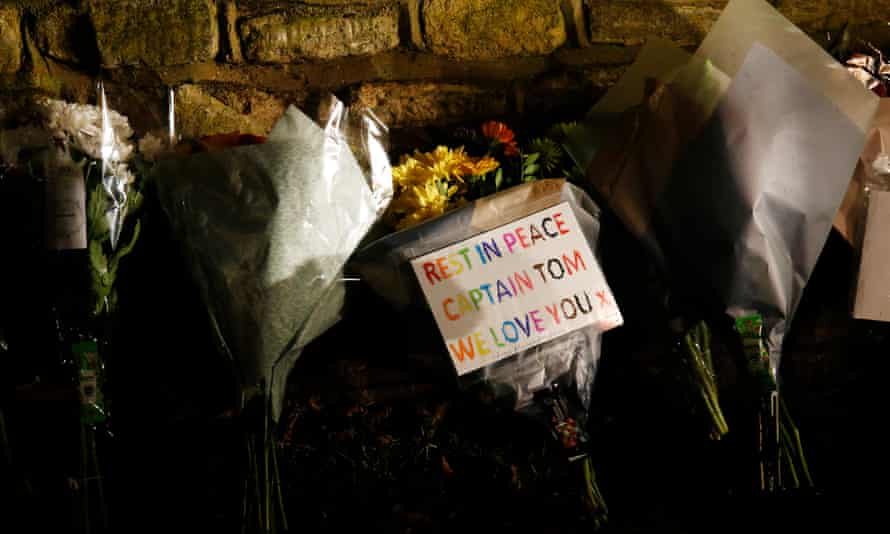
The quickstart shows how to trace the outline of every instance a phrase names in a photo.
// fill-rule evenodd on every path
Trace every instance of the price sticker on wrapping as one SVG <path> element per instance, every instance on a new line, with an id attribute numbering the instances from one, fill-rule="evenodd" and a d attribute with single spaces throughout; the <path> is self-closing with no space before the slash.
<path id="1" fill-rule="evenodd" d="M 413 260 L 412 266 L 435 318 L 458 375 L 463 375 L 578 329 L 592 327 L 604 331 L 622 325 L 623 319 L 612 293 L 570 206 L 565 202 Z"/>

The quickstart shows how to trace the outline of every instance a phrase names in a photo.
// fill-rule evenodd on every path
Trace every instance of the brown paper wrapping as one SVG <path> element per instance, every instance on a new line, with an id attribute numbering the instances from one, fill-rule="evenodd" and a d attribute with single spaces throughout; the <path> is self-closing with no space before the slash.
<path id="1" fill-rule="evenodd" d="M 661 256 L 656 243 L 651 219 L 656 202 L 662 193 L 675 162 L 688 145 L 700 132 L 708 114 L 699 105 L 683 95 L 675 86 L 651 81 L 643 104 L 626 111 L 618 129 L 604 147 L 596 155 L 588 169 L 587 180 L 599 193 L 632 233 L 653 249 L 657 256 Z"/>
<path id="2" fill-rule="evenodd" d="M 839 211 L 834 220 L 834 228 L 854 247 L 859 248 L 863 237 L 862 232 L 865 219 L 865 187 L 869 182 L 873 174 L 872 165 L 878 156 L 883 152 L 890 152 L 890 98 L 885 98 L 880 101 L 879 107 L 872 126 L 867 138 L 865 147 L 856 168 L 851 182 Z"/>
<path id="3" fill-rule="evenodd" d="M 887 265 L 890 261 L 890 241 L 886 238 L 890 225 L 890 192 L 880 191 L 872 191 L 869 195 L 860 269 L 853 314 L 854 318 L 890 322 L 890 270 Z"/>
<path id="4" fill-rule="evenodd" d="M 562 198 L 565 181 L 561 179 L 546 179 L 524 184 L 481 199 L 476 201 L 470 225 L 481 233 L 518 219 L 522 218 L 560 203 Z"/>

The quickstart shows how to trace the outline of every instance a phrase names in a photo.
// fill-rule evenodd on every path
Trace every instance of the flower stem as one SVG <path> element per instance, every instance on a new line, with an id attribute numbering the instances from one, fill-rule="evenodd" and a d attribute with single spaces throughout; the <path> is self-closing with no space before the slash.
<path id="1" fill-rule="evenodd" d="M 281 516 L 282 525 L 283 531 L 287 532 L 289 530 L 288 526 L 287 517 L 284 506 L 283 493 L 281 487 L 281 482 L 277 456 L 277 449 L 273 448 L 272 452 L 274 487 L 277 497 L 277 502 Z"/>
<path id="2" fill-rule="evenodd" d="M 693 379 L 698 386 L 704 403 L 710 415 L 712 426 L 710 434 L 713 439 L 720 439 L 730 430 L 721 409 L 713 364 L 713 360 L 710 347 L 711 335 L 705 322 L 701 321 L 686 333 L 683 339 L 683 344 L 689 365 L 693 367 Z"/>
<path id="3" fill-rule="evenodd" d="M 783 445 L 788 449 L 789 453 L 790 469 L 794 470 L 794 459 L 797 462 L 806 483 L 807 487 L 813 487 L 814 484 L 803 449 L 799 431 L 791 416 L 786 403 L 780 400 L 781 412 L 780 426 L 783 440 Z M 797 479 L 795 471 L 795 487 L 800 487 L 800 483 Z M 793 457 L 790 453 L 793 452 Z"/>
<path id="4" fill-rule="evenodd" d="M 593 515 L 595 529 L 601 527 L 608 519 L 608 508 L 596 481 L 595 473 L 591 459 L 587 456 L 582 462 L 582 467 L 585 479 L 588 504 Z"/>
<path id="5" fill-rule="evenodd" d="M 272 532 L 271 517 L 271 490 L 269 450 L 271 441 L 269 423 L 271 417 L 270 412 L 270 404 L 271 400 L 267 394 L 264 400 L 263 429 L 263 466 L 264 470 L 263 475 L 263 502 L 264 524 L 265 532 Z"/>

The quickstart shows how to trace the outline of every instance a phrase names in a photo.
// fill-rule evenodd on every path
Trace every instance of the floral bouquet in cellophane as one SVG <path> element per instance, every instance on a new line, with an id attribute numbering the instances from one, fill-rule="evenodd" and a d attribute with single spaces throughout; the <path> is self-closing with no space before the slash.
<path id="1" fill-rule="evenodd" d="M 267 138 L 226 133 L 179 145 L 179 155 L 163 159 L 155 168 L 160 201 L 183 248 L 215 329 L 221 351 L 230 358 L 241 388 L 241 408 L 249 428 L 247 444 L 250 460 L 245 497 L 245 524 L 266 532 L 284 520 L 273 430 L 281 412 L 287 376 L 305 346 L 339 320 L 345 292 L 341 275 L 344 264 L 390 201 L 392 184 L 385 148 L 387 130 L 369 111 L 352 111 L 334 99 L 320 125 L 292 106 L 286 111 Z M 283 514 L 275 521 L 276 510 Z"/>
<path id="2" fill-rule="evenodd" d="M 47 222 L 47 245 L 51 250 L 85 248 L 89 250 L 93 296 L 92 314 L 96 316 L 114 311 L 118 300 L 114 285 L 120 260 L 131 251 L 139 236 L 140 222 L 135 215 L 142 201 L 140 182 L 137 178 L 142 157 L 132 139 L 133 133 L 126 118 L 108 107 L 100 85 L 99 106 L 84 105 L 46 98 L 38 98 L 31 107 L 32 120 L 18 127 L 0 132 L 0 156 L 4 165 L 25 170 L 46 181 L 48 214 L 55 214 L 54 207 L 71 208 L 75 211 L 64 211 L 62 218 Z M 78 180 L 72 181 L 81 174 L 84 186 Z"/>
<path id="3" fill-rule="evenodd" d="M 460 387 L 470 391 L 481 388 L 513 409 L 543 424 L 563 447 L 568 461 L 577 465 L 584 481 L 587 503 L 598 525 L 607 518 L 607 509 L 595 478 L 586 424 L 594 378 L 600 354 L 600 332 L 621 325 L 622 319 L 595 257 L 599 231 L 599 209 L 583 191 L 564 180 L 579 173 L 561 144 L 571 124 L 555 126 L 548 136 L 534 139 L 522 146 L 505 124 L 491 121 L 477 129 L 459 129 L 454 136 L 460 147 L 441 146 L 403 156 L 393 171 L 394 198 L 383 220 L 397 231 L 359 250 L 350 265 L 374 291 L 403 313 L 432 311 L 446 343 L 440 361 L 452 360 Z M 568 275 L 591 285 L 576 293 L 559 294 Z M 571 254 L 558 250 L 559 237 L 577 232 Z M 502 265 L 498 280 L 484 269 Z M 565 327 L 579 316 L 577 327 Z M 538 298 L 553 298 L 549 306 Z"/>
<path id="4" fill-rule="evenodd" d="M 54 327 L 53 340 L 23 347 L 18 337 L 9 347 L 11 355 L 21 352 L 29 357 L 20 370 L 34 382 L 20 385 L 20 393 L 30 398 L 77 399 L 79 416 L 58 418 L 60 442 L 80 443 L 60 452 L 68 484 L 68 494 L 79 502 L 77 520 L 85 530 L 108 527 L 104 479 L 108 466 L 99 460 L 113 435 L 111 426 L 112 384 L 109 378 L 114 348 L 112 329 L 118 308 L 117 279 L 122 260 L 131 252 L 139 239 L 144 157 L 137 148 L 128 119 L 108 107 L 103 86 L 99 84 L 96 105 L 79 104 L 43 97 L 32 98 L 2 118 L 9 128 L 0 130 L 0 177 L 9 184 L 13 197 L 3 201 L 16 202 L 17 195 L 26 191 L 38 192 L 38 197 L 18 198 L 25 206 L 5 207 L 16 213 L 34 212 L 44 219 L 34 225 L 44 231 L 35 248 L 40 252 L 31 268 L 47 277 L 24 298 L 39 300 L 46 291 L 48 312 Z M 19 301 L 21 291 L 8 291 L 6 304 L 11 311 L 36 307 Z M 68 403 L 59 403 L 53 411 L 66 413 Z M 37 314 L 28 320 L 39 325 L 41 317 Z M 50 346 L 49 354 L 40 354 L 41 347 Z M 23 182 L 37 185 L 17 188 Z M 21 329 L 31 332 L 33 325 Z"/>

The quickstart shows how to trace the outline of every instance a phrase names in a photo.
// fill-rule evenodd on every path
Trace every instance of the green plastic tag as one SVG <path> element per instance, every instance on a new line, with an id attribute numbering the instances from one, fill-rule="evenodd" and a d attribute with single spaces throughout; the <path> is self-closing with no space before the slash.
<path id="1" fill-rule="evenodd" d="M 96 424 L 105 421 L 106 417 L 104 406 L 104 401 L 100 385 L 101 362 L 99 356 L 97 343 L 93 341 L 84 341 L 73 345 L 72 350 L 79 369 L 78 386 L 82 409 L 82 422 L 89 424 Z"/>
<path id="2" fill-rule="evenodd" d="M 775 391 L 775 381 L 771 374 L 769 353 L 763 341 L 763 320 L 759 314 L 753 314 L 736 319 L 735 327 L 741 336 L 744 350 L 747 357 L 749 368 L 753 375 L 761 381 L 764 388 L 768 391 Z"/>

